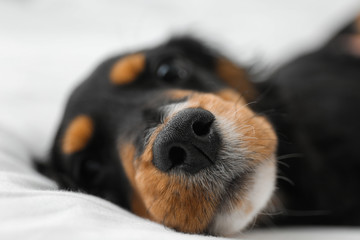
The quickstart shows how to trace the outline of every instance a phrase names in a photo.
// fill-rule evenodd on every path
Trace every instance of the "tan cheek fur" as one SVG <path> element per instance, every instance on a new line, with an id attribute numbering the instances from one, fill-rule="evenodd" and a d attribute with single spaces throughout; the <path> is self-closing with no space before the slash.
<path id="1" fill-rule="evenodd" d="M 241 96 L 237 97 L 231 92 L 231 99 L 237 100 L 236 102 L 232 101 L 225 101 L 212 94 L 196 94 L 189 100 L 190 106 L 203 108 L 211 112 L 216 116 L 221 116 L 228 121 L 235 123 L 236 127 L 236 131 L 241 137 L 246 148 L 249 152 L 251 158 L 260 160 L 270 158 L 276 150 L 277 144 L 277 137 L 272 127 L 264 117 L 258 116 L 246 106 L 245 102 L 241 100 Z M 229 91 L 225 96 L 228 100 Z M 223 92 L 221 92 L 220 96 L 224 97 Z"/>
<path id="2" fill-rule="evenodd" d="M 232 89 L 226 88 L 228 89 L 223 89 L 215 93 L 215 95 L 219 96 L 221 98 L 226 101 L 231 101 L 229 102 L 237 103 L 246 104 L 246 100 L 237 92 Z"/>
<path id="3" fill-rule="evenodd" d="M 110 81 L 114 84 L 118 85 L 122 85 L 130 83 L 135 80 L 140 73 L 144 70 L 145 66 L 145 55 L 141 53 L 136 53 L 138 54 L 134 54 L 126 56 L 116 62 L 113 66 L 110 72 Z"/>
<path id="4" fill-rule="evenodd" d="M 88 116 L 84 115 L 79 115 L 72 120 L 68 126 L 65 132 L 64 136 L 62 140 L 62 149 L 63 153 L 68 154 L 72 154 L 81 150 L 86 146 L 91 137 L 93 133 L 94 128 L 92 119 Z"/>
<path id="5" fill-rule="evenodd" d="M 143 201 L 140 195 L 139 194 L 135 181 L 135 167 L 134 169 L 135 152 L 136 150 L 134 145 L 129 143 L 122 143 L 124 144 L 120 144 L 120 150 L 119 148 L 121 162 L 128 180 L 129 180 L 132 188 L 132 195 L 130 201 L 130 203 L 131 211 L 137 215 L 146 218 L 151 219 L 147 211 Z"/>

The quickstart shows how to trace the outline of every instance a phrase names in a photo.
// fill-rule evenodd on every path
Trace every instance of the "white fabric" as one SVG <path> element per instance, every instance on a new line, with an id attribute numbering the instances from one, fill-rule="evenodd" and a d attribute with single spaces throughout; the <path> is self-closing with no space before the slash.
<path id="1" fill-rule="evenodd" d="M 72 88 L 91 71 L 96 64 L 111 53 L 156 44 L 171 34 L 189 32 L 201 37 L 214 45 L 219 45 L 232 56 L 248 63 L 256 62 L 266 66 L 275 66 L 295 55 L 322 43 L 332 31 L 352 17 L 359 8 L 359 0 L 308 0 L 290 1 L 286 0 L 200 1 L 187 0 L 177 1 L 158 0 L 154 1 L 140 0 L 123 1 L 107 0 L 97 1 L 91 0 L 75 1 L 35 0 L 29 1 L 1 0 L 0 5 L 0 239 L 197 239 L 212 238 L 207 237 L 177 233 L 160 225 L 137 217 L 108 202 L 89 195 L 59 191 L 54 182 L 40 175 L 32 169 L 31 160 L 33 156 L 44 157 L 49 148 L 66 100 Z M 273 230 L 238 236 L 257 239 L 360 239 L 360 228 L 348 229 L 305 229 Z"/>

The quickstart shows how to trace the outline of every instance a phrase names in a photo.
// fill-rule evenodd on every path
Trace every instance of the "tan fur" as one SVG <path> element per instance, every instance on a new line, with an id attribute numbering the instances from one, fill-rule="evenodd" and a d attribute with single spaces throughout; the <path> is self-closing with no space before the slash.
<path id="1" fill-rule="evenodd" d="M 259 159 L 270 158 L 275 151 L 277 146 L 277 137 L 272 127 L 264 117 L 258 116 L 245 105 L 243 101 L 226 101 L 212 94 L 194 94 L 192 98 L 189 101 L 191 107 L 200 107 L 211 112 L 216 116 L 221 116 L 228 120 L 228 121 L 236 123 L 237 127 L 237 133 L 241 136 L 243 136 L 244 147 L 250 151 L 251 155 L 250 157 L 254 159 Z M 233 96 L 234 100 L 239 99 Z"/>
<path id="2" fill-rule="evenodd" d="M 219 76 L 231 87 L 237 90 L 248 102 L 251 101 L 255 100 L 258 94 L 252 83 L 248 80 L 247 72 L 243 69 L 237 66 L 226 58 L 220 58 L 217 60 L 216 67 L 216 71 Z"/>
<path id="3" fill-rule="evenodd" d="M 347 49 L 349 52 L 351 54 L 355 56 L 360 57 L 360 34 L 356 34 L 358 35 L 352 35 L 347 38 Z"/>
<path id="4" fill-rule="evenodd" d="M 144 70 L 145 66 L 145 55 L 141 53 L 136 53 L 138 54 L 134 54 L 126 56 L 116 62 L 113 66 L 110 72 L 110 79 L 112 83 L 118 85 L 122 85 L 127 84 L 135 80 L 138 75 Z"/>
<path id="5" fill-rule="evenodd" d="M 169 97 L 174 100 L 178 100 L 189 96 L 194 92 L 190 90 L 171 90 L 166 93 L 167 97 Z"/>
<path id="6" fill-rule="evenodd" d="M 62 142 L 62 149 L 63 153 L 68 154 L 72 154 L 81 150 L 86 146 L 91 137 L 93 133 L 94 128 L 92 119 L 88 116 L 84 115 L 80 115 L 75 118 L 72 121 L 67 128 L 64 135 Z"/>
<path id="7" fill-rule="evenodd" d="M 133 191 L 132 193 L 130 205 L 131 209 L 132 212 L 139 216 L 150 219 L 150 217 L 147 211 L 143 201 L 138 192 L 135 181 L 135 173 L 134 164 L 135 152 L 136 150 L 134 145 L 129 143 L 125 143 L 120 145 L 120 150 L 119 148 L 121 162 L 128 180 L 129 180 Z"/>
<path id="8" fill-rule="evenodd" d="M 186 232 L 195 233 L 199 233 L 205 230 L 212 218 L 219 200 L 219 196 L 213 196 L 213 193 L 206 191 L 199 186 L 190 183 L 176 176 L 166 174 L 155 168 L 152 162 L 152 148 L 148 147 L 140 158 L 140 164 L 136 176 L 136 180 L 139 191 L 153 219 L 158 222 L 175 229 Z M 148 146 L 152 146 L 152 141 Z"/>
<path id="9" fill-rule="evenodd" d="M 137 215 L 141 217 L 153 220 L 148 211 L 147 210 L 142 198 L 141 197 L 138 192 L 138 190 L 133 190 L 132 196 L 131 199 L 131 211 Z"/>
<path id="10" fill-rule="evenodd" d="M 124 169 L 126 175 L 129 180 L 132 187 L 135 187 L 136 185 L 134 181 L 135 175 L 134 163 L 135 153 L 136 149 L 134 145 L 130 143 L 120 143 L 119 148 L 120 157 L 122 165 Z"/>
<path id="11" fill-rule="evenodd" d="M 253 207 L 251 203 L 252 202 L 248 202 L 245 206 L 244 212 L 245 214 L 249 214 L 253 211 Z M 242 204 L 242 202 L 239 203 Z"/>
<path id="12" fill-rule="evenodd" d="M 242 132 L 247 137 L 246 142 L 248 149 L 254 153 L 249 155 L 255 159 L 261 158 L 262 159 L 268 159 L 273 155 L 276 150 L 277 146 L 277 137 L 272 127 L 265 117 L 258 116 L 251 119 L 247 122 L 253 127 L 247 129 Z"/>
<path id="13" fill-rule="evenodd" d="M 228 88 L 224 89 L 223 89 L 215 93 L 215 94 L 223 99 L 223 100 L 233 102 L 240 102 L 245 104 L 246 102 L 244 98 L 237 92 L 232 89 Z"/>
<path id="14" fill-rule="evenodd" d="M 358 57 L 360 57 L 360 15 L 358 15 L 354 22 L 354 26 L 355 34 L 348 35 L 344 37 L 345 44 L 346 46 L 346 50 L 352 55 Z"/>

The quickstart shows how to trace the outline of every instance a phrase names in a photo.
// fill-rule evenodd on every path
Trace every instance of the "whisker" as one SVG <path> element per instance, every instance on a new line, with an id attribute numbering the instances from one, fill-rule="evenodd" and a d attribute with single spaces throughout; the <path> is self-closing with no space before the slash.
<path id="1" fill-rule="evenodd" d="M 284 166 L 288 168 L 291 167 L 289 165 L 285 163 L 278 159 L 278 161 L 277 161 L 279 164 Z"/>
<path id="2" fill-rule="evenodd" d="M 291 154 L 287 154 L 280 156 L 277 157 L 278 160 L 282 160 L 294 158 L 300 158 L 304 157 L 304 155 L 300 153 L 293 153 Z"/>
<path id="3" fill-rule="evenodd" d="M 248 102 L 247 104 L 243 105 L 239 108 L 238 107 L 237 109 L 235 104 L 235 108 L 236 109 L 234 113 L 234 117 L 236 117 L 237 113 L 246 107 L 250 106 L 251 105 L 256 103 L 256 101 L 251 101 L 253 102 Z M 241 99 L 239 97 L 239 102 L 240 102 Z M 240 103 L 235 103 L 238 104 Z"/>
<path id="4" fill-rule="evenodd" d="M 277 210 L 279 211 L 271 212 L 267 212 L 263 211 L 265 212 L 261 212 L 257 215 L 266 216 L 270 216 L 270 217 L 274 216 L 278 216 L 283 214 L 285 212 L 281 210 Z"/>
<path id="5" fill-rule="evenodd" d="M 290 216 L 300 216 L 298 217 L 305 216 L 321 216 L 328 215 L 332 214 L 332 211 L 328 210 L 292 210 L 286 209 L 285 215 Z"/>
<path id="6" fill-rule="evenodd" d="M 290 185 L 295 186 L 295 183 L 291 180 L 288 178 L 284 176 L 279 176 L 278 174 L 277 179 L 284 180 L 284 181 L 289 183 Z"/>

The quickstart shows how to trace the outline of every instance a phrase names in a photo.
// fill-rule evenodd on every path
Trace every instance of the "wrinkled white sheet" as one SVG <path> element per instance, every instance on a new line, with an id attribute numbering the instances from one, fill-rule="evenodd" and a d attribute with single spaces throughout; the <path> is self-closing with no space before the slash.
<path id="1" fill-rule="evenodd" d="M 106 56 L 115 52 L 156 44 L 170 35 L 187 32 L 203 38 L 213 45 L 220 46 L 233 57 L 248 63 L 256 62 L 262 66 L 276 66 L 297 54 L 320 44 L 337 28 L 353 16 L 360 6 L 359 0 L 303 0 L 299 1 L 277 0 L 230 0 L 226 1 L 192 0 L 173 1 L 161 0 L 152 1 L 142 0 L 121 1 L 109 0 L 97 1 L 91 0 L 75 1 L 35 0 L 29 1 L 1 0 L 0 5 L 0 239 L 143 239 L 203 239 L 207 237 L 177 233 L 162 226 L 137 217 L 108 202 L 89 195 L 60 191 L 54 182 L 40 175 L 32 169 L 31 161 L 33 157 L 44 157 L 51 144 L 52 138 L 70 90 L 91 71 L 94 66 Z M 269 239 L 360 239 L 360 228 L 346 229 L 319 229 L 306 229 L 273 230 L 240 235 L 240 238 Z"/>

